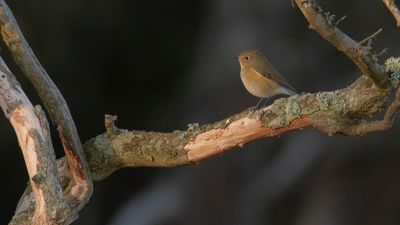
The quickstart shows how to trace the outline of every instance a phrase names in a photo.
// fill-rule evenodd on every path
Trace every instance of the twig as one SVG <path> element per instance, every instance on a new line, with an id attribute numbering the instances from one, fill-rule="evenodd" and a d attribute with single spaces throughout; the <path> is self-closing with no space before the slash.
<path id="1" fill-rule="evenodd" d="M 383 66 L 379 64 L 374 56 L 370 51 L 370 49 L 360 46 L 353 39 L 343 32 L 331 21 L 332 17 L 323 12 L 322 8 L 318 4 L 316 0 L 294 0 L 310 24 L 310 28 L 316 31 L 325 39 L 338 49 L 348 56 L 360 69 L 363 73 L 371 78 L 375 84 L 382 88 L 388 87 L 389 83 L 383 69 Z M 366 39 L 370 40 L 370 37 Z"/>
<path id="2" fill-rule="evenodd" d="M 384 49 L 377 53 L 376 54 L 377 57 L 381 56 L 387 53 L 387 48 L 384 48 Z"/>
<path id="3" fill-rule="evenodd" d="M 55 155 L 52 145 L 46 117 L 39 107 L 35 109 L 21 88 L 19 84 L 2 59 L 0 57 L 0 105 L 7 118 L 9 119 L 16 133 L 24 158 L 30 179 L 30 182 L 34 195 L 36 201 L 34 213 L 31 218 L 30 224 L 57 224 L 65 219 L 64 215 L 68 215 L 70 210 L 68 205 L 65 203 L 60 182 L 57 175 Z"/>
<path id="4" fill-rule="evenodd" d="M 335 22 L 335 26 L 337 26 L 348 17 L 345 15 L 343 16 L 338 20 Z"/>
<path id="5" fill-rule="evenodd" d="M 396 21 L 398 27 L 400 27 L 400 11 L 396 4 L 395 4 L 394 0 L 382 0 L 383 2 L 392 14 Z"/>
<path id="6" fill-rule="evenodd" d="M 384 30 L 381 28 L 379 28 L 376 32 L 360 41 L 361 42 L 358 42 L 356 46 L 358 47 L 363 45 L 366 42 L 371 40 L 381 33 Z M 370 44 L 366 45 L 369 47 L 372 45 Z"/>
<path id="7" fill-rule="evenodd" d="M 29 79 L 35 88 L 44 104 L 52 120 L 56 127 L 63 145 L 65 153 L 67 157 L 73 180 L 70 194 L 83 205 L 87 202 L 92 192 L 92 183 L 85 158 L 83 154 L 82 146 L 73 120 L 70 112 L 65 100 L 57 87 L 48 75 L 36 57 L 23 35 L 11 11 L 4 0 L 0 0 L 0 20 L 1 34 L 4 41 L 10 50 L 15 60 L 25 74 Z M 87 201 L 80 201 L 85 198 Z"/>
<path id="8" fill-rule="evenodd" d="M 114 123 L 117 119 L 118 117 L 115 115 L 105 115 L 105 127 L 108 135 L 110 135 L 110 136 L 114 134 L 117 129 Z"/>

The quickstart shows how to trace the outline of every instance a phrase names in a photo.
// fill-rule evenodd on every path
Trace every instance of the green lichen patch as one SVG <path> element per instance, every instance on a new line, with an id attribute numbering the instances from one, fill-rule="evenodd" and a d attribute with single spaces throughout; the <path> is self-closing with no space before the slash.
<path id="1" fill-rule="evenodd" d="M 320 110 L 324 110 L 324 111 L 329 109 L 330 99 L 326 93 L 327 92 L 320 92 L 316 94 L 316 96 L 317 104 Z"/>
<path id="2" fill-rule="evenodd" d="M 393 87 L 397 87 L 400 83 L 400 57 L 394 58 L 396 57 L 389 57 L 385 62 L 384 69 L 385 67 L 385 72 L 389 74 L 389 80 Z"/>
<path id="3" fill-rule="evenodd" d="M 299 96 L 298 95 L 296 99 L 301 111 L 301 115 L 308 115 L 313 114 L 319 111 L 320 109 L 316 103 L 316 100 L 314 95 L 312 94 L 303 94 Z"/>
<path id="4" fill-rule="evenodd" d="M 270 111 L 266 111 L 263 115 L 262 120 L 264 126 L 269 127 L 275 129 L 285 126 L 288 122 L 286 115 L 286 112 L 287 98 L 281 98 L 276 100 L 275 100 L 271 107 Z"/>
<path id="5" fill-rule="evenodd" d="M 270 105 L 266 111 L 258 111 L 255 116 L 262 122 L 263 126 L 275 129 L 283 127 L 287 125 L 293 118 L 298 116 L 301 112 L 300 108 L 298 104 L 294 99 L 288 100 L 290 98 L 281 98 L 274 101 L 272 105 Z"/>
<path id="6" fill-rule="evenodd" d="M 296 117 L 300 115 L 301 115 L 301 110 L 300 106 L 297 101 L 295 97 L 289 97 L 287 100 L 286 109 L 285 107 L 285 112 L 286 112 L 288 116 L 292 117 Z"/>
<path id="7" fill-rule="evenodd" d="M 316 99 L 316 103 L 318 107 L 321 111 L 329 111 L 332 113 L 337 113 L 342 114 L 347 112 L 348 111 L 347 102 L 346 100 L 340 91 L 335 91 L 331 92 L 320 92 L 315 95 Z"/>
<path id="8" fill-rule="evenodd" d="M 330 13 L 331 12 L 325 12 L 324 15 L 326 20 L 329 25 L 334 25 L 335 15 Z"/>
<path id="9" fill-rule="evenodd" d="M 118 149 L 117 154 L 128 160 L 124 160 L 124 164 L 128 164 L 130 166 L 156 166 L 154 165 L 164 166 L 187 163 L 186 153 L 183 149 L 184 145 L 193 137 L 191 131 L 175 131 L 171 133 L 131 131 L 129 131 L 132 135 L 129 142 L 124 142 L 123 147 Z"/>
<path id="10" fill-rule="evenodd" d="M 188 127 L 187 131 L 188 129 L 188 131 L 192 131 L 196 130 L 200 127 L 198 123 L 191 123 L 187 125 Z"/>
<path id="11" fill-rule="evenodd" d="M 105 133 L 91 139 L 85 143 L 83 147 L 89 167 L 92 174 L 93 180 L 100 180 L 106 178 L 110 174 L 117 169 L 117 160 L 115 160 L 114 153 L 112 147 L 112 142 L 107 133 Z"/>

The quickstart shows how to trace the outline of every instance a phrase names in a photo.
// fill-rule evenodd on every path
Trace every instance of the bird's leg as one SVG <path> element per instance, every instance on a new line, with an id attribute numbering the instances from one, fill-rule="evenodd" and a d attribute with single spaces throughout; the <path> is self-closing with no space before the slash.
<path id="1" fill-rule="evenodd" d="M 261 102 L 266 98 L 261 97 L 257 104 L 255 105 L 257 106 L 252 107 L 249 109 L 249 113 L 252 114 L 258 109 L 259 109 L 260 105 L 262 105 Z"/>
<path id="2" fill-rule="evenodd" d="M 254 108 L 255 110 L 259 108 L 258 107 L 260 106 L 260 104 L 264 99 L 265 98 L 260 98 L 260 99 Z"/>

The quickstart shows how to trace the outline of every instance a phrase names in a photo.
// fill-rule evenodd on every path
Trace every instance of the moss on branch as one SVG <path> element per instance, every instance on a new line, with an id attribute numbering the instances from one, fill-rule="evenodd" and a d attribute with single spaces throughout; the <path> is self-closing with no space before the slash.
<path id="1" fill-rule="evenodd" d="M 247 110 L 212 124 L 200 126 L 191 124 L 186 131 L 175 131 L 168 133 L 136 131 L 129 131 L 116 128 L 112 133 L 106 132 L 86 142 L 84 148 L 92 175 L 95 180 L 103 179 L 119 168 L 144 166 L 153 167 L 171 167 L 188 164 L 203 160 L 199 158 L 191 159 L 188 154 L 204 154 L 215 155 L 242 145 L 252 140 L 285 132 L 287 127 L 291 126 L 294 120 L 307 118 L 310 122 L 300 123 L 302 127 L 312 126 L 331 135 L 342 132 L 346 127 L 360 122 L 361 118 L 375 114 L 383 109 L 387 101 L 389 90 L 378 88 L 367 76 L 362 76 L 350 86 L 340 90 L 329 92 L 320 92 L 313 94 L 306 93 L 279 99 L 269 106 L 254 112 Z M 233 144 L 223 143 L 224 147 L 213 145 L 212 141 L 225 138 Z M 236 132 L 237 126 L 241 126 L 239 131 L 245 134 L 239 138 Z M 202 136 L 208 134 L 207 138 L 198 138 Z M 211 152 L 203 153 L 205 148 Z M 196 147 L 187 148 L 188 145 Z"/>

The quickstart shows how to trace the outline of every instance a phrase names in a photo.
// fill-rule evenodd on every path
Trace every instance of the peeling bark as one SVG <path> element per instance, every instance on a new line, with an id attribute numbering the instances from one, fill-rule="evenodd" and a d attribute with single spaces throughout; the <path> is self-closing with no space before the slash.
<path id="1" fill-rule="evenodd" d="M 67 157 L 73 180 L 70 184 L 73 191 L 71 194 L 82 203 L 81 208 L 89 199 L 93 189 L 90 175 L 88 172 L 86 161 L 83 154 L 82 145 L 69 109 L 67 103 L 57 87 L 51 79 L 36 57 L 22 33 L 10 9 L 4 0 L 0 0 L 0 21 L 1 35 L 5 43 L 9 49 L 14 59 L 19 66 L 33 85 L 47 110 L 52 121 L 56 127 L 63 145 L 65 154 Z"/>
<path id="2" fill-rule="evenodd" d="M 65 215 L 69 214 L 70 209 L 64 200 L 61 185 L 58 178 L 56 167 L 56 161 L 46 117 L 39 107 L 34 108 L 13 75 L 9 70 L 2 59 L 0 57 L 0 105 L 7 118 L 9 119 L 16 133 L 23 155 L 30 179 L 31 190 L 35 199 L 34 209 L 31 209 L 31 224 L 58 224 L 66 219 Z"/>
<path id="3" fill-rule="evenodd" d="M 125 167 L 170 167 L 193 164 L 234 149 L 255 140 L 309 127 L 315 128 L 329 135 L 338 134 L 356 136 L 371 132 L 389 130 L 400 107 L 400 89 L 398 89 L 395 98 L 388 108 L 382 120 L 370 121 L 366 119 L 384 109 L 389 100 L 389 94 L 400 84 L 400 58 L 389 58 L 384 66 L 377 62 L 377 54 L 371 52 L 371 39 L 380 32 L 376 32 L 358 43 L 336 27 L 344 18 L 334 22 L 332 15 L 324 12 L 315 0 L 294 0 L 310 24 L 310 28 L 316 30 L 320 35 L 345 54 L 359 67 L 364 74 L 348 87 L 330 92 L 304 93 L 276 100 L 272 105 L 256 111 L 247 110 L 212 124 L 205 125 L 189 124 L 187 130 L 167 133 L 123 130 L 118 128 L 113 124 L 117 117 L 105 115 L 106 132 L 87 141 L 83 146 L 84 156 L 77 132 L 66 102 L 31 50 L 4 0 L 0 0 L 0 26 L 3 39 L 19 65 L 34 85 L 55 124 L 64 147 L 66 157 L 55 161 L 53 148 L 49 136 L 49 129 L 46 118 L 40 108 L 34 109 L 17 82 L 2 60 L 0 60 L 0 105 L 15 129 L 26 163 L 30 177 L 30 184 L 20 200 L 13 218 L 9 224 L 69 224 L 76 218 L 79 211 L 87 202 L 92 190 L 92 179 L 97 180 L 104 179 L 118 169 Z"/>

